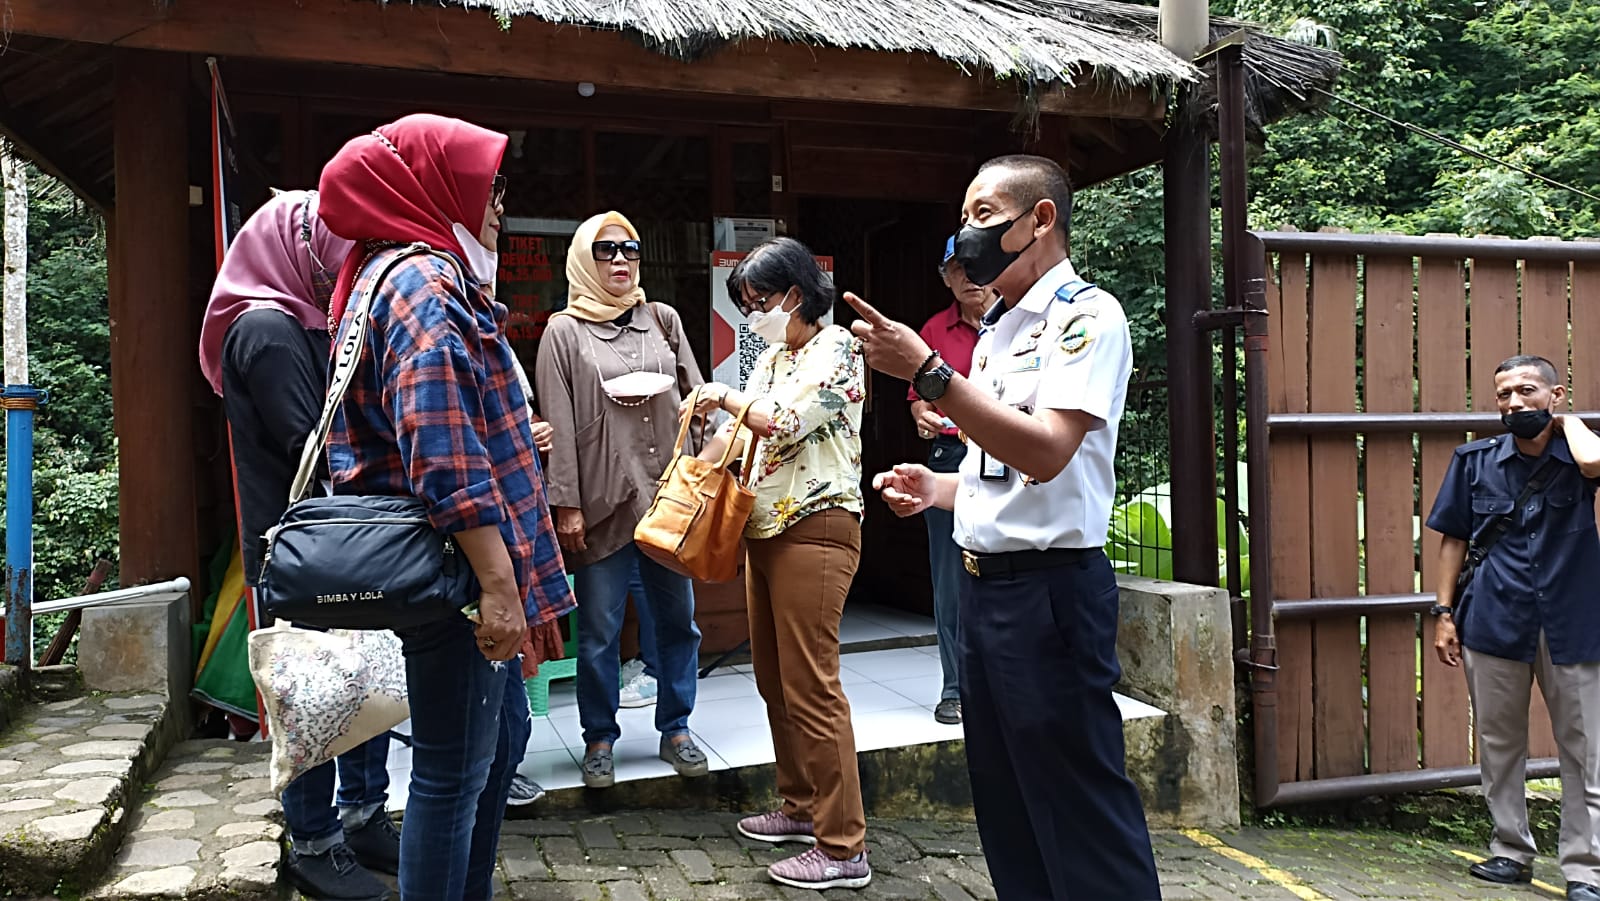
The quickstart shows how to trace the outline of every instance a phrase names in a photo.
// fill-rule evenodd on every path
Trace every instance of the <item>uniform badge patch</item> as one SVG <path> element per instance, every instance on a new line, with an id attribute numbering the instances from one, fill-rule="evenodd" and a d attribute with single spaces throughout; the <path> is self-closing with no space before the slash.
<path id="1" fill-rule="evenodd" d="M 1059 344 L 1061 351 L 1070 356 L 1076 356 L 1085 350 L 1092 344 L 1094 337 L 1091 326 L 1095 313 L 1085 312 L 1076 315 L 1064 326 Z"/>

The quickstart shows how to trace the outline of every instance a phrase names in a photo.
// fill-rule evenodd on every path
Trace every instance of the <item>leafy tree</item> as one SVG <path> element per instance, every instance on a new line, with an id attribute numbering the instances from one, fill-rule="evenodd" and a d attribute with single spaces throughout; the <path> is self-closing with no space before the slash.
<path id="1" fill-rule="evenodd" d="M 34 594 L 39 600 L 77 595 L 98 558 L 116 560 L 118 543 L 116 450 L 110 386 L 110 342 L 104 232 L 99 216 L 76 200 L 61 184 L 30 167 L 28 307 L 30 379 L 50 395 L 35 418 L 34 527 Z M 42 651 L 61 616 L 40 618 L 36 623 L 36 651 Z M 0 476 L 0 500 L 4 499 L 5 479 Z M 0 542 L 4 542 L 4 523 L 0 521 Z"/>

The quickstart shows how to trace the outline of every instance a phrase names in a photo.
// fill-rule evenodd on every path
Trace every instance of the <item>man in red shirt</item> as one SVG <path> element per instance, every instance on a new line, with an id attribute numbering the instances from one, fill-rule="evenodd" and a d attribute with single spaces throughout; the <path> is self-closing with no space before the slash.
<path id="1" fill-rule="evenodd" d="M 961 550 L 953 540 L 953 512 L 930 507 L 923 513 L 929 533 L 929 553 L 934 599 L 934 610 L 943 676 L 941 699 L 935 710 L 935 717 L 940 723 L 957 724 L 962 721 L 957 658 L 957 612 L 961 568 Z M 919 331 L 924 341 L 962 376 L 969 375 L 982 315 L 997 300 L 993 289 L 973 285 L 966 277 L 960 264 L 954 261 L 954 236 L 948 239 L 940 267 L 941 277 L 956 301 L 929 319 Z M 931 403 L 920 400 L 913 389 L 907 394 L 920 437 L 933 440 L 927 466 L 936 473 L 956 473 L 966 453 L 966 442 L 956 427 Z"/>

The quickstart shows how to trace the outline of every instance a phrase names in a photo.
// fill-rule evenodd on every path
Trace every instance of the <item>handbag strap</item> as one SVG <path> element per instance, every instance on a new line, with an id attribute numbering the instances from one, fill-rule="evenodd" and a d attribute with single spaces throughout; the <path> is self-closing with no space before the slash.
<path id="1" fill-rule="evenodd" d="M 1541 491 L 1553 473 L 1555 457 L 1547 455 L 1531 475 L 1509 512 L 1497 515 L 1486 522 L 1469 544 L 1468 559 L 1474 567 L 1482 563 L 1490 549 L 1510 528 L 1512 517 L 1536 494 Z"/>
<path id="2" fill-rule="evenodd" d="M 675 443 L 675 453 L 681 454 L 692 423 L 697 416 L 696 410 L 701 393 L 705 389 L 703 385 L 695 388 L 690 397 L 680 421 L 680 430 Z M 740 475 L 741 482 L 748 485 L 750 481 L 750 469 L 754 460 L 757 441 L 751 440 L 748 445 Z M 732 434 L 736 437 L 739 429 L 744 427 L 746 418 L 756 400 L 752 399 L 741 408 L 733 419 Z M 717 468 L 725 469 L 729 466 L 736 442 L 731 437 Z M 710 425 L 706 416 L 703 428 Z"/>
<path id="3" fill-rule="evenodd" d="M 299 465 L 290 488 L 289 505 L 293 506 L 309 497 L 317 462 L 325 448 L 335 413 L 342 402 L 352 381 L 365 344 L 370 322 L 370 310 L 374 295 L 394 268 L 402 261 L 418 254 L 434 254 L 450 262 L 459 275 L 460 271 L 454 260 L 423 243 L 418 242 L 405 246 L 402 251 L 392 256 L 359 296 L 349 314 L 350 325 L 339 346 L 322 414 L 317 426 L 305 443 Z"/>

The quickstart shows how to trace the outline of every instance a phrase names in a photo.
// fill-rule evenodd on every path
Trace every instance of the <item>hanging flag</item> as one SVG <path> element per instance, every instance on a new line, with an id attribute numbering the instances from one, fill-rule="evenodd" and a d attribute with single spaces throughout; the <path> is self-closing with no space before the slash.
<path id="1" fill-rule="evenodd" d="M 213 209 L 217 264 L 219 268 L 228 246 L 242 225 L 242 217 L 236 187 L 239 174 L 238 157 L 235 147 L 237 136 L 221 80 L 217 60 L 210 56 L 206 61 L 211 77 L 212 109 L 211 121 L 213 158 Z"/>

